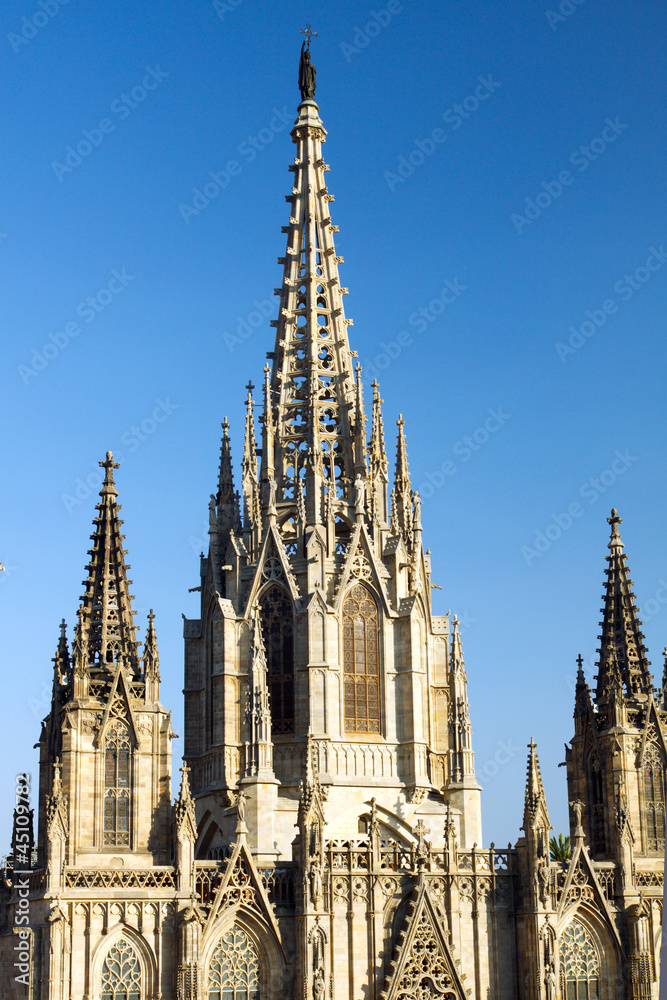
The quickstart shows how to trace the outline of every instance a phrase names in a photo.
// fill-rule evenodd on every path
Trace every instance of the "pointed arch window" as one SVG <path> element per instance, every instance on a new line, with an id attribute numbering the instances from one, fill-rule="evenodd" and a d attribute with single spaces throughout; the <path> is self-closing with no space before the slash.
<path id="1" fill-rule="evenodd" d="M 208 977 L 208 1000 L 260 1000 L 259 959 L 257 948 L 242 928 L 235 924 L 222 937 L 212 956 Z"/>
<path id="2" fill-rule="evenodd" d="M 643 756 L 642 767 L 642 776 L 646 841 L 646 848 L 648 853 L 663 853 L 665 848 L 665 767 L 663 757 L 656 743 L 648 743 Z"/>
<path id="3" fill-rule="evenodd" d="M 600 965 L 598 953 L 591 935 L 583 925 L 575 920 L 565 930 L 562 935 L 560 945 L 561 973 L 561 994 L 565 1000 L 595 1000 L 599 997 L 600 977 Z"/>
<path id="4" fill-rule="evenodd" d="M 352 588 L 343 605 L 343 652 L 345 732 L 380 733 L 380 699 L 378 613 L 376 602 L 368 589 L 359 583 Z"/>
<path id="5" fill-rule="evenodd" d="M 101 978 L 101 1000 L 142 1000 L 141 975 L 141 967 L 138 956 L 130 944 L 125 938 L 121 937 L 111 948 L 103 964 Z"/>
<path id="6" fill-rule="evenodd" d="M 591 846 L 594 855 L 603 855 L 606 851 L 605 820 L 603 772 L 597 754 L 593 754 L 590 758 L 589 765 L 590 822 Z"/>
<path id="7" fill-rule="evenodd" d="M 104 844 L 110 846 L 130 846 L 130 820 L 132 769 L 130 734 L 126 725 L 121 720 L 115 720 L 107 732 L 104 745 Z"/>
<path id="8" fill-rule="evenodd" d="M 272 586 L 262 597 L 260 604 L 263 637 L 267 662 L 272 729 L 272 734 L 294 733 L 294 659 L 293 640 L 294 636 L 292 603 L 284 589 L 278 586 Z"/>

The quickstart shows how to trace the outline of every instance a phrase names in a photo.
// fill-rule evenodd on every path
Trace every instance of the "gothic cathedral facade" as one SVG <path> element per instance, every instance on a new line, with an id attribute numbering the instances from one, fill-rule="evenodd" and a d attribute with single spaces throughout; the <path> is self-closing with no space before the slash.
<path id="1" fill-rule="evenodd" d="M 579 660 L 573 735 L 566 757 L 572 848 L 570 859 L 550 859 L 550 822 L 534 741 L 529 748 L 522 835 L 513 848 L 484 847 L 462 649 L 456 618 L 431 613 L 430 551 L 423 546 L 419 496 L 411 487 L 403 419 L 398 418 L 395 469 L 390 477 L 379 386 L 374 382 L 369 422 L 344 308 L 322 143 L 326 135 L 314 97 L 314 70 L 302 62 L 302 98 L 291 135 L 295 146 L 275 332 L 257 404 L 249 387 L 239 492 L 235 489 L 228 422 L 224 420 L 217 488 L 209 503 L 209 551 L 201 560 L 201 617 L 185 620 L 185 757 L 177 800 L 171 800 L 171 714 L 161 705 L 159 660 L 152 612 L 142 651 L 136 639 L 112 457 L 108 452 L 82 601 L 71 647 L 63 624 L 54 662 L 52 707 L 40 734 L 38 833 L 34 852 L 14 850 L 0 879 L 0 994 L 7 1000 L 626 1000 L 657 1000 L 664 850 L 667 675 L 658 690 L 653 686 L 615 510 L 612 514 L 597 686 L 589 689 Z"/>

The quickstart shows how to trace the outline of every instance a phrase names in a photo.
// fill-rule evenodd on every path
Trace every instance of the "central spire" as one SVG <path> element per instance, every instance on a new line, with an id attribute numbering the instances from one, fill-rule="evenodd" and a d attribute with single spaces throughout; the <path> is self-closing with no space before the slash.
<path id="1" fill-rule="evenodd" d="M 299 78 L 302 99 L 291 135 L 297 151 L 291 166 L 295 184 L 286 199 L 290 206 L 286 253 L 279 261 L 283 266 L 279 318 L 272 323 L 276 328 L 275 350 L 268 355 L 273 364 L 266 388 L 262 458 L 260 478 L 262 506 L 266 506 L 274 477 L 278 517 L 295 505 L 304 486 L 307 524 L 323 524 L 325 484 L 332 483 L 336 501 L 347 517 L 354 521 L 354 480 L 359 474 L 366 478 L 365 454 L 361 461 L 359 439 L 364 433 L 363 409 L 355 384 L 353 361 L 357 354 L 350 351 L 342 297 L 348 291 L 340 285 L 338 266 L 343 260 L 336 253 L 333 236 L 337 229 L 330 218 L 330 203 L 334 200 L 326 185 L 324 175 L 329 169 L 320 149 L 327 136 L 314 99 L 315 71 L 305 41 L 302 49 Z"/>

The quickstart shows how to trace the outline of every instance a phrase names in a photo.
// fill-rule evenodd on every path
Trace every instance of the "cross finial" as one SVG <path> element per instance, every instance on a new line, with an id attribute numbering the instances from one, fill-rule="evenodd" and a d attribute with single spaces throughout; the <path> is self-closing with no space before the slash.
<path id="1" fill-rule="evenodd" d="M 253 383 L 250 380 L 246 386 L 247 391 L 248 389 L 249 397 L 251 394 L 255 387 Z"/>
<path id="2" fill-rule="evenodd" d="M 310 43 L 311 37 L 317 37 L 317 32 L 312 32 L 310 23 L 307 24 L 305 29 L 300 29 L 300 33 L 305 34 L 307 38 L 307 44 L 309 50 L 310 48 Z"/>
<path id="3" fill-rule="evenodd" d="M 582 656 L 580 653 L 576 659 L 576 662 L 580 671 L 583 669 L 583 665 L 584 661 Z"/>
<path id="4" fill-rule="evenodd" d="M 534 737 L 531 736 L 531 739 L 530 744 L 528 744 L 529 749 L 533 752 L 537 749 L 538 745 L 534 740 Z"/>

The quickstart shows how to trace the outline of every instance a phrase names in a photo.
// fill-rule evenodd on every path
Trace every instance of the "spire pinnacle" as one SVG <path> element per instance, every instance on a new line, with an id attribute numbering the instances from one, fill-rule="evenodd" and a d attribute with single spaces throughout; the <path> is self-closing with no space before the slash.
<path id="1" fill-rule="evenodd" d="M 411 542 L 413 524 L 412 511 L 412 496 L 403 417 L 400 413 L 397 422 L 398 427 L 395 478 L 394 489 L 392 493 L 392 520 L 408 544 Z"/>
<path id="2" fill-rule="evenodd" d="M 147 686 L 147 700 L 156 702 L 159 698 L 159 688 L 160 680 L 158 648 L 154 624 L 155 616 L 151 608 L 148 615 L 148 624 L 144 646 L 143 658 L 144 676 Z"/>
<path id="3" fill-rule="evenodd" d="M 129 587 L 130 582 L 124 558 L 122 522 L 119 517 L 120 505 L 116 503 L 117 492 L 113 478 L 113 470 L 119 467 L 111 452 L 107 452 L 106 460 L 99 465 L 105 469 L 105 479 L 100 493 L 101 501 L 97 506 L 98 516 L 94 519 L 95 531 L 91 538 L 93 542 L 84 585 L 86 590 L 82 598 L 76 641 L 77 652 L 81 655 L 85 649 L 88 663 L 78 665 L 88 667 L 93 661 L 100 664 L 111 664 L 121 659 L 137 673 L 139 662 Z"/>
<path id="4" fill-rule="evenodd" d="M 532 736 L 528 746 L 529 752 L 528 756 L 524 811 L 523 828 L 526 832 L 535 826 L 538 818 L 538 813 L 542 811 L 548 830 L 550 825 L 546 803 L 546 798 L 542 780 L 539 759 L 536 751 L 538 746 Z"/>
<path id="5" fill-rule="evenodd" d="M 603 620 L 601 624 L 601 641 L 596 696 L 598 702 L 607 699 L 612 688 L 616 687 L 618 673 L 628 696 L 652 691 L 652 676 L 650 672 L 639 619 L 619 526 L 623 522 L 613 508 L 607 522 L 611 525 L 611 536 L 608 546 L 610 553 L 607 557 L 606 582 L 604 596 Z"/>

